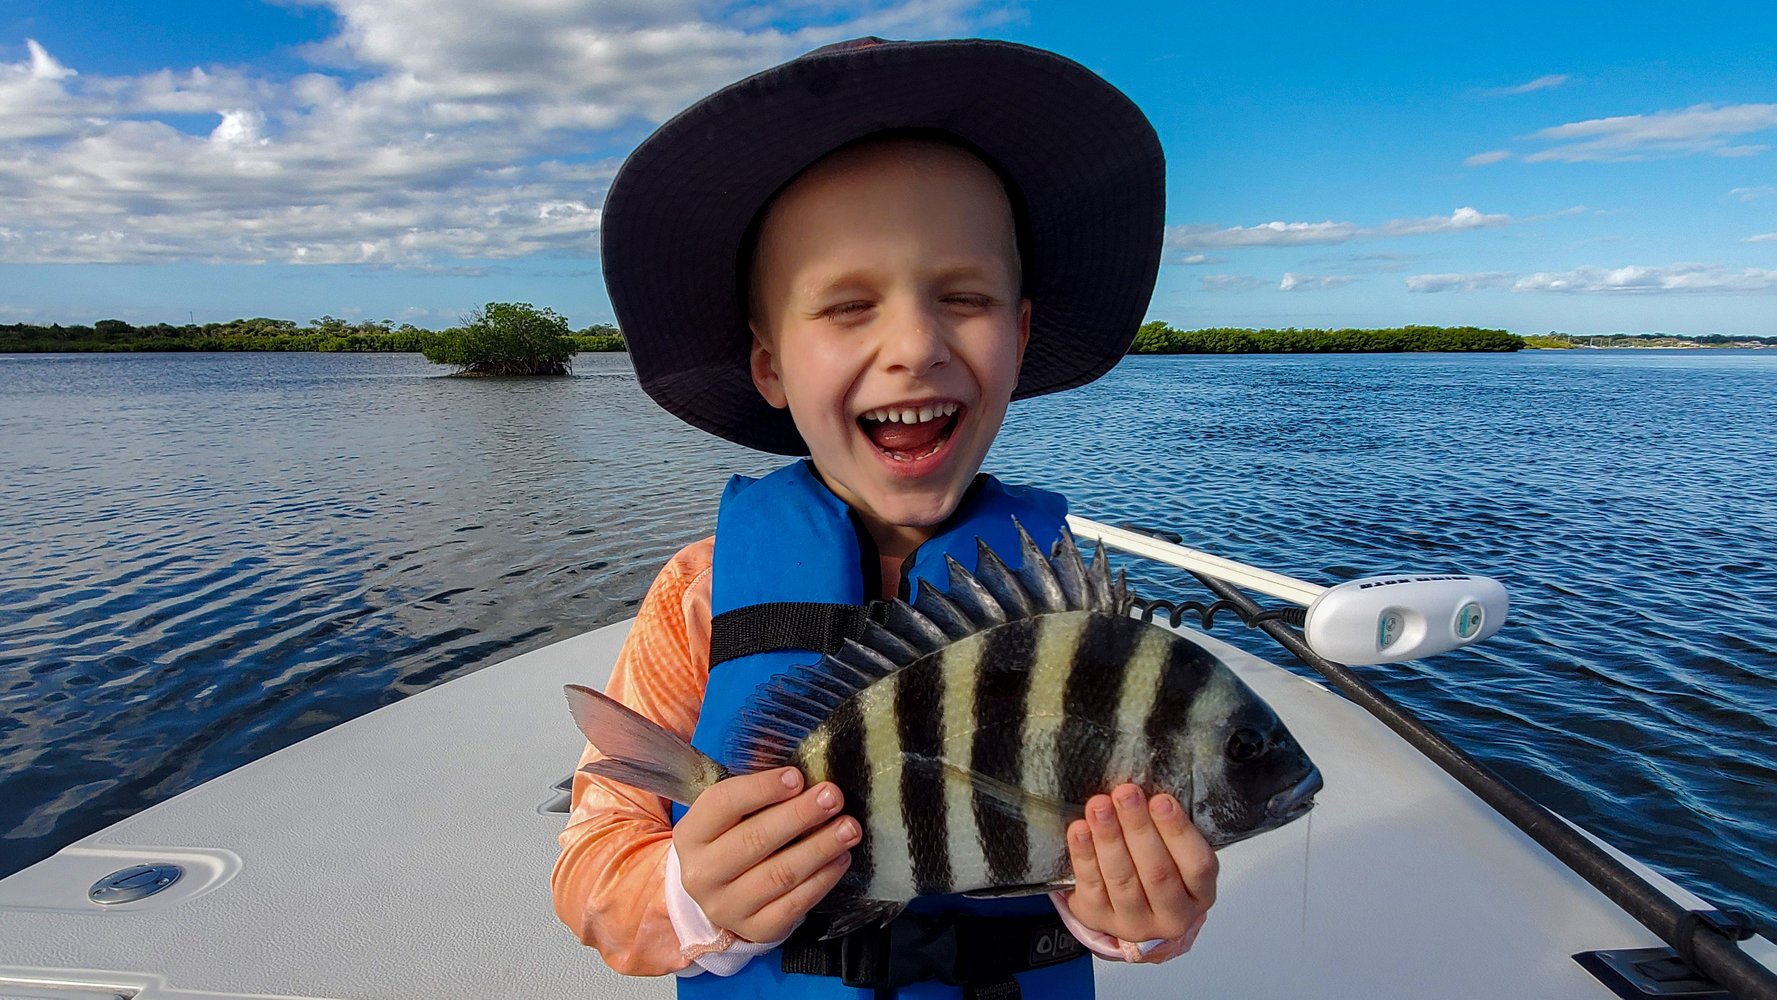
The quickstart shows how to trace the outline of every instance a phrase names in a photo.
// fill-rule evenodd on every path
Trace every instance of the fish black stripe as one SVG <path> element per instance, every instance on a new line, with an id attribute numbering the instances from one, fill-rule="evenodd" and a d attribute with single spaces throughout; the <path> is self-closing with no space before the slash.
<path id="1" fill-rule="evenodd" d="M 931 657 L 900 672 L 896 694 L 896 722 L 904 761 L 900 781 L 901 809 L 916 888 L 920 895 L 948 892 L 954 885 L 950 861 L 947 812 L 940 761 L 944 754 L 942 724 L 943 718 L 944 678 L 939 657 Z"/>
<path id="2" fill-rule="evenodd" d="M 1178 735 L 1188 726 L 1191 706 L 1214 672 L 1218 662 L 1205 650 L 1189 640 L 1176 639 L 1169 644 L 1166 663 L 1162 667 L 1159 691 L 1144 727 L 1154 775 L 1158 777 L 1171 776 L 1180 762 L 1175 759 Z"/>
<path id="3" fill-rule="evenodd" d="M 829 777 L 841 790 L 845 798 L 844 811 L 858 820 L 861 828 L 867 829 L 870 805 L 871 768 L 865 752 L 865 730 L 857 699 L 853 697 L 841 702 L 831 716 L 831 738 L 829 742 L 827 768 Z M 865 836 L 851 851 L 851 862 L 847 873 L 867 885 L 873 872 L 870 840 Z"/>
<path id="4" fill-rule="evenodd" d="M 1073 656 L 1064 696 L 1062 722 L 1056 748 L 1058 756 L 1056 763 L 1062 801 L 1080 805 L 1097 792 L 1106 791 L 1107 767 L 1115 744 L 1116 716 L 1129 664 L 1140 644 L 1142 625 L 1132 619 L 1097 614 L 1087 617 Z"/>
<path id="5" fill-rule="evenodd" d="M 1034 652 L 1035 620 L 1028 619 L 995 628 L 985 636 L 975 708 L 976 729 L 972 743 L 972 770 L 1017 787 L 1022 779 L 1022 731 Z M 1009 816 L 1010 804 L 995 805 L 977 788 L 972 803 L 991 879 L 997 884 L 1018 884 L 1023 881 L 1028 863 L 1028 832 L 1021 816 Z"/>

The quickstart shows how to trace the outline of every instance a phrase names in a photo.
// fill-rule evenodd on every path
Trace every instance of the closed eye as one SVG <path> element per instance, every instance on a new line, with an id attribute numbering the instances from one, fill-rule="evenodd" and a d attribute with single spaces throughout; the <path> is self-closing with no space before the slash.
<path id="1" fill-rule="evenodd" d="M 950 304 L 976 309 L 986 309 L 994 304 L 993 298 L 987 295 L 973 294 L 959 294 L 945 297 L 943 301 Z"/>
<path id="2" fill-rule="evenodd" d="M 873 308 L 872 303 L 861 301 L 852 301 L 831 306 L 821 311 L 820 316 L 832 320 L 838 320 L 856 317 Z"/>

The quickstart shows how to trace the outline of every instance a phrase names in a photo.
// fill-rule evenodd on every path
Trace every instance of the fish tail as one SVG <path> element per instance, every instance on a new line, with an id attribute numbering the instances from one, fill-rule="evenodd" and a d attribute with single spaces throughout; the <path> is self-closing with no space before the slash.
<path id="1" fill-rule="evenodd" d="M 581 768 L 584 772 L 608 778 L 688 806 L 702 791 L 730 775 L 724 767 L 674 734 L 600 692 L 578 685 L 566 685 L 564 689 L 574 720 L 601 757 Z"/>

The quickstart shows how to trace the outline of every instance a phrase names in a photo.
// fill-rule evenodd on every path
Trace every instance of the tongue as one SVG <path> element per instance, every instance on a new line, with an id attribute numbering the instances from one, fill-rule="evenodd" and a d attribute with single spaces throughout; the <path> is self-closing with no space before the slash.
<path id="1" fill-rule="evenodd" d="M 936 419 L 913 424 L 885 422 L 866 425 L 868 435 L 878 448 L 891 452 L 920 453 L 930 450 L 951 423 L 946 419 Z"/>

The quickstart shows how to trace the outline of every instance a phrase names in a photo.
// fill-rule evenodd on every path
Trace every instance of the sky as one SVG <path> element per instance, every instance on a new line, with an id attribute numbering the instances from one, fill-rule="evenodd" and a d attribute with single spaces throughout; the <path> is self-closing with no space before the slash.
<path id="1" fill-rule="evenodd" d="M 243 317 L 385 319 L 437 329 L 491 300 L 552 307 L 577 328 L 613 319 L 600 279 L 597 232 L 605 188 L 625 154 L 660 123 L 712 89 L 844 37 L 997 37 L 1048 48 L 1082 62 L 1128 93 L 1153 121 L 1167 153 L 1167 252 L 1148 316 L 1178 327 L 1476 325 L 1520 332 L 1777 334 L 1777 5 L 1746 3 L 1249 3 L 914 0 L 506 0 L 157 0 L 8 0 L 0 9 L 0 323 L 207 322 Z"/>

